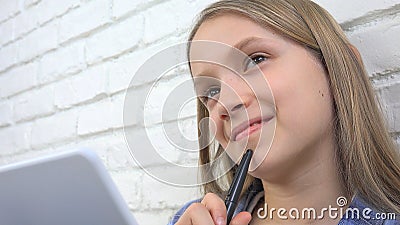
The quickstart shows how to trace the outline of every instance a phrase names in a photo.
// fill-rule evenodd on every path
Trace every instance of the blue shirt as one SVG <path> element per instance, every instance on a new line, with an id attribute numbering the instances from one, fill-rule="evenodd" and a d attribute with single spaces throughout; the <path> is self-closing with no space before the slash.
<path id="1" fill-rule="evenodd" d="M 380 213 L 375 210 L 359 197 L 354 197 L 347 210 L 343 210 L 343 216 L 337 225 L 400 225 L 400 220 L 399 215 L 395 215 L 392 213 Z M 239 202 L 236 210 L 235 211 L 234 215 L 242 211 L 247 211 L 252 213 L 255 207 L 259 201 L 264 195 L 261 185 L 251 185 Z M 201 202 L 201 199 L 197 199 L 187 203 L 176 213 L 168 224 L 169 225 L 174 225 L 189 206 L 193 203 L 197 202 Z M 327 216 L 330 214 L 323 214 Z M 335 212 L 339 212 L 339 210 Z"/>

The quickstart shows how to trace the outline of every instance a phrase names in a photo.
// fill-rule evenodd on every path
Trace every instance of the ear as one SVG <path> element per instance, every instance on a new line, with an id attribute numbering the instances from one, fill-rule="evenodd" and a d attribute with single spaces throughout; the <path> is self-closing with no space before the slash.
<path id="1" fill-rule="evenodd" d="M 349 47 L 357 58 L 358 61 L 362 63 L 362 58 L 360 53 L 357 48 L 353 45 L 349 43 L 348 45 Z"/>

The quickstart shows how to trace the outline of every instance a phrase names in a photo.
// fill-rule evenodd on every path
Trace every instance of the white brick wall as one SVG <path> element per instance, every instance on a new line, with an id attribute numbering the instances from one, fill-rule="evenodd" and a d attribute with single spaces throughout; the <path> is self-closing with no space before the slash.
<path id="1" fill-rule="evenodd" d="M 3 45 L 7 43 L 13 39 L 15 30 L 14 29 L 14 23 L 12 20 L 8 20 L 8 21 L 2 23 L 0 27 L 0 29 L 2 32 L 0 38 L 0 44 Z"/>
<path id="2" fill-rule="evenodd" d="M 95 1 L 91 1 L 85 4 L 81 4 L 81 6 L 74 10 L 62 16 L 60 20 L 59 37 L 60 42 L 64 42 L 69 39 L 78 37 L 81 35 L 88 35 L 91 31 L 104 25 L 110 21 L 110 0 L 97 0 Z M 77 23 L 80 26 L 76 26 Z"/>
<path id="3" fill-rule="evenodd" d="M 13 16 L 19 11 L 18 5 L 18 1 L 14 1 L 2 0 L 0 2 L 1 7 L 2 6 L 0 10 L 0 21 L 4 21 L 4 20 Z"/>
<path id="4" fill-rule="evenodd" d="M 36 86 L 37 82 L 37 73 L 38 68 L 36 62 L 29 62 L 31 63 L 24 64 L 18 67 L 16 67 L 4 73 L 0 77 L 0 83 L 8 85 L 1 85 L 0 94 L 0 98 L 6 98 L 19 93 L 27 90 Z"/>
<path id="5" fill-rule="evenodd" d="M 155 180 L 138 167 L 130 156 L 128 146 L 124 143 L 123 123 L 124 92 L 136 71 L 147 59 L 160 50 L 185 39 L 193 18 L 203 7 L 214 0 L 166 0 L 162 1 L 128 0 L 0 0 L 0 146 L 0 165 L 79 146 L 86 146 L 96 150 L 109 170 L 125 199 L 141 224 L 166 224 L 170 216 L 186 201 L 199 196 L 197 188 L 177 188 Z M 358 0 L 346 1 L 316 0 L 328 9 L 344 27 L 349 38 L 359 49 L 382 102 L 390 130 L 400 146 L 400 43 L 400 0 Z M 164 146 L 162 154 L 175 162 L 195 162 L 194 156 L 179 154 L 160 139 L 155 140 L 155 144 Z M 137 134 L 136 149 L 146 149 L 141 142 L 144 129 L 139 123 L 137 114 L 144 110 L 134 107 L 129 130 Z M 186 135 L 191 136 L 190 131 L 195 130 L 193 120 L 194 109 L 182 112 L 188 117 L 181 128 Z M 141 96 L 143 90 L 151 85 L 150 78 L 145 77 L 136 83 L 134 92 Z M 158 119 L 153 119 L 149 131 L 154 136 L 163 135 L 162 125 Z M 151 166 L 167 171 L 159 162 L 152 162 Z M 153 100 L 152 105 L 156 115 L 161 110 Z M 177 80 L 164 80 L 172 85 Z"/>
<path id="6" fill-rule="evenodd" d="M 55 110 L 54 103 L 54 86 L 47 86 L 36 90 L 32 90 L 31 92 L 25 92 L 15 98 L 14 103 L 14 120 L 17 124 L 23 121 L 45 116 L 52 114 Z"/>
<path id="7" fill-rule="evenodd" d="M 100 32 L 94 35 L 87 40 L 86 45 L 86 58 L 88 63 L 92 64 L 102 59 L 112 57 L 127 51 L 137 46 L 141 38 L 143 31 L 143 18 L 142 14 L 137 16 L 134 16 L 112 26 L 107 29 Z M 112 42 L 112 45 L 108 44 Z"/>
<path id="8" fill-rule="evenodd" d="M 18 61 L 27 62 L 33 58 L 39 56 L 48 51 L 56 48 L 58 41 L 58 26 L 59 20 L 55 20 L 34 31 L 23 37 L 20 41 L 16 42 L 18 45 Z"/>
<path id="9" fill-rule="evenodd" d="M 41 84 L 49 82 L 56 80 L 61 76 L 69 75 L 71 73 L 75 73 L 81 69 L 85 67 L 85 62 L 84 43 L 78 42 L 67 46 L 63 48 L 58 49 L 47 54 L 41 57 L 39 65 L 40 70 L 38 76 L 38 80 Z"/>

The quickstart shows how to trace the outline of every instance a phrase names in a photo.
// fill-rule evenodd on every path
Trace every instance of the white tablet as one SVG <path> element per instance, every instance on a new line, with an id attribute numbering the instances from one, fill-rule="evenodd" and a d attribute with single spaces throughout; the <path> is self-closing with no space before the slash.
<path id="1" fill-rule="evenodd" d="M 5 166 L 0 168 L 0 224 L 5 225 L 138 225 L 101 161 L 94 152 L 86 149 L 76 150 Z"/>

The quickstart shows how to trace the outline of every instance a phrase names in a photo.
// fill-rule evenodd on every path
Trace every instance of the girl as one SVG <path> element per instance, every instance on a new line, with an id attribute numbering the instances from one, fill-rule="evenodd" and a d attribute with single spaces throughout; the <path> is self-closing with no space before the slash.
<path id="1" fill-rule="evenodd" d="M 210 129 L 215 133 L 216 147 L 204 146 L 207 137 L 199 133 L 200 145 L 200 164 L 205 165 L 204 178 L 219 166 L 212 162 L 225 151 L 232 151 L 246 139 L 245 147 L 254 149 L 253 165 L 248 176 L 248 181 L 231 224 L 400 224 L 398 219 L 386 216 L 400 213 L 400 166 L 399 154 L 393 141 L 388 133 L 375 99 L 374 93 L 358 52 L 349 42 L 337 22 L 323 9 L 310 0 L 223 0 L 211 5 L 203 11 L 189 38 L 189 60 L 196 58 L 195 41 L 208 41 L 235 47 L 252 59 L 241 64 L 244 78 L 248 71 L 259 69 L 269 84 L 273 97 L 273 105 L 269 94 L 252 91 L 251 85 L 257 85 L 246 81 L 230 70 L 216 64 L 192 62 L 190 67 L 193 78 L 210 78 L 214 80 L 213 85 L 195 84 L 198 92 L 198 122 L 208 116 L 214 123 Z M 226 224 L 226 210 L 223 199 L 235 171 L 234 166 L 225 177 L 203 185 L 204 198 L 187 203 L 174 217 L 170 224 L 182 225 L 199 224 Z M 262 130 L 273 127 L 276 131 L 271 145 L 261 140 L 267 138 Z M 269 113 L 272 105 L 274 114 Z M 214 55 L 218 52 L 208 51 Z"/>

